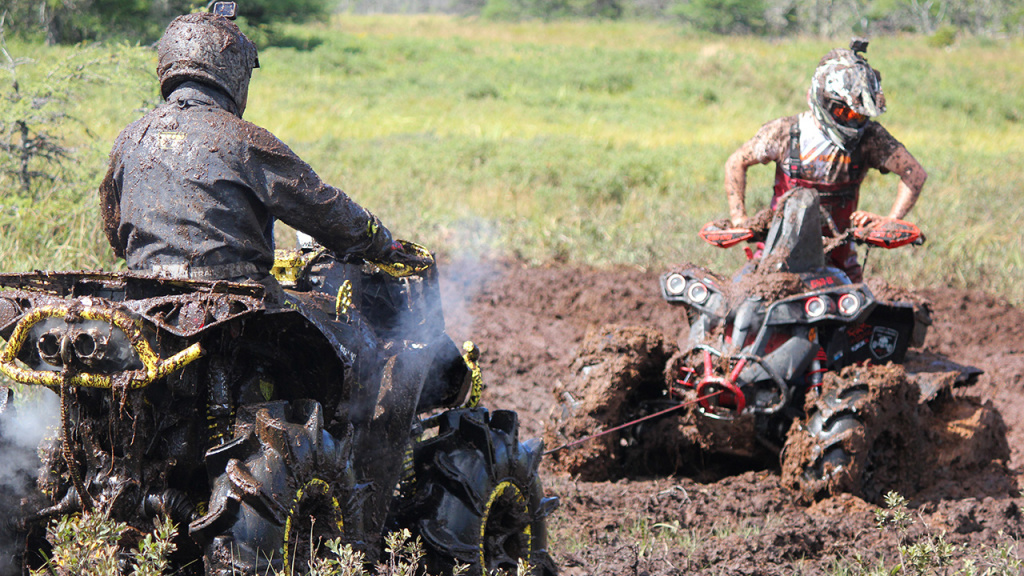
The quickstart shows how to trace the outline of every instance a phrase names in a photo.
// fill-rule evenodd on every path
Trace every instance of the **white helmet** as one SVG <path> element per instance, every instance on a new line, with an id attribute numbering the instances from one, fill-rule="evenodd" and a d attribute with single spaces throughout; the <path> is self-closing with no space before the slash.
<path id="1" fill-rule="evenodd" d="M 880 116 L 886 110 L 885 97 L 881 87 L 881 78 L 879 72 L 871 67 L 861 52 L 867 49 L 867 41 L 854 41 L 851 45 L 852 49 L 834 49 L 821 59 L 813 77 L 808 95 L 808 101 L 813 114 L 831 141 L 844 149 L 851 150 L 859 141 L 869 118 Z"/>

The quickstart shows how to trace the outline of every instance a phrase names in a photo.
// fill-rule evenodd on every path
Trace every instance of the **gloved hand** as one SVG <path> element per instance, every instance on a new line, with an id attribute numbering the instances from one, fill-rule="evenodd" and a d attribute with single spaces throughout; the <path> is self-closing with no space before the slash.
<path id="1" fill-rule="evenodd" d="M 394 240 L 391 245 L 385 252 L 381 260 L 373 263 L 393 276 L 406 276 L 422 272 L 434 264 L 434 258 L 428 250 L 414 243 Z"/>

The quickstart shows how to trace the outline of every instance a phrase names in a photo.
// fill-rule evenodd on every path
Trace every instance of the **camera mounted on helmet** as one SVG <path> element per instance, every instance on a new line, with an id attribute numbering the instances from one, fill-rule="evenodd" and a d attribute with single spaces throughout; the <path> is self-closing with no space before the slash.
<path id="1" fill-rule="evenodd" d="M 208 5 L 208 11 L 216 15 L 224 17 L 230 20 L 235 20 L 237 13 L 237 6 L 236 2 L 215 0 Z"/>

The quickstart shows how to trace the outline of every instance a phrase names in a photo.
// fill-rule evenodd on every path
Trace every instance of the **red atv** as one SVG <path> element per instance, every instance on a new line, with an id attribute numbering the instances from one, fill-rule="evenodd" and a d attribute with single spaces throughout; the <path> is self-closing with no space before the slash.
<path id="1" fill-rule="evenodd" d="M 798 189 L 786 195 L 762 232 L 708 223 L 699 235 L 714 246 L 729 247 L 763 239 L 756 254 L 748 248 L 749 262 L 730 280 L 698 266 L 684 265 L 660 278 L 662 296 L 671 304 L 686 307 L 690 331 L 677 348 L 668 338 L 642 327 L 610 328 L 585 341 L 573 367 L 577 376 L 559 390 L 563 410 L 546 432 L 549 445 L 569 445 L 599 431 L 621 426 L 616 434 L 554 455 L 556 463 L 587 480 L 610 476 L 700 472 L 728 461 L 782 462 L 784 483 L 809 501 L 834 492 L 851 492 L 875 500 L 909 476 L 882 468 L 908 464 L 908 459 L 970 450 L 970 442 L 949 441 L 957 446 L 924 451 L 922 442 L 941 442 L 946 424 L 927 401 L 968 401 L 951 395 L 952 386 L 971 384 L 982 371 L 945 362 L 918 374 L 907 374 L 902 365 L 911 346 L 921 346 L 930 320 L 923 300 L 884 286 L 881 298 L 866 283 L 853 283 L 843 271 L 827 265 L 827 247 L 852 238 L 855 242 L 888 249 L 924 243 L 917 226 L 897 219 L 823 239 L 823 232 L 836 230 L 814 190 Z M 998 415 L 989 407 L 975 406 L 985 421 L 999 426 Z M 929 460 L 918 465 L 916 473 L 944 463 Z M 712 458 L 713 453 L 731 455 L 732 459 Z"/>

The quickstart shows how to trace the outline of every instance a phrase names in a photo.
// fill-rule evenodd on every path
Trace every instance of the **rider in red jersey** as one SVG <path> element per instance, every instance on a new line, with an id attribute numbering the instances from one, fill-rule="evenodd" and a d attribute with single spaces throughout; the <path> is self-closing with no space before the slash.
<path id="1" fill-rule="evenodd" d="M 807 99 L 810 109 L 800 114 L 774 120 L 763 125 L 758 132 L 731 155 L 725 164 L 725 182 L 732 224 L 742 226 L 747 220 L 745 198 L 747 169 L 754 164 L 777 163 L 772 208 L 783 194 L 795 187 L 814 188 L 819 192 L 821 203 L 829 212 L 840 234 L 851 226 L 860 227 L 884 220 L 880 215 L 858 210 L 860 186 L 869 168 L 898 174 L 897 196 L 887 218 L 896 219 L 905 217 L 917 201 L 927 176 L 921 165 L 883 126 L 872 119 L 882 114 L 886 108 L 878 71 L 871 68 L 863 54 L 867 47 L 867 42 L 854 41 L 849 49 L 834 49 L 822 58 L 813 76 Z M 844 271 L 853 282 L 860 282 L 864 276 L 851 240 L 835 248 L 830 254 L 831 264 Z"/>

